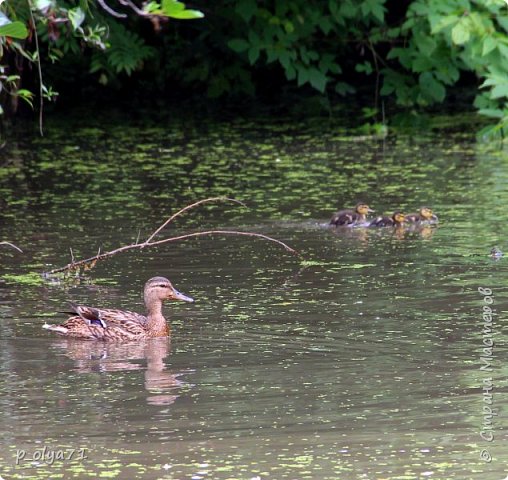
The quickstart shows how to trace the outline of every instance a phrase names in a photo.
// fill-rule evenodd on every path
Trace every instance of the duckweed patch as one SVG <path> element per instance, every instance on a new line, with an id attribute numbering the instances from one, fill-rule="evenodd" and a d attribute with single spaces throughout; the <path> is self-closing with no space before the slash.
<path id="1" fill-rule="evenodd" d="M 4 274 L 1 278 L 7 282 L 19 284 L 24 285 L 36 286 L 44 284 L 44 280 L 40 273 L 32 272 L 24 274 Z"/>

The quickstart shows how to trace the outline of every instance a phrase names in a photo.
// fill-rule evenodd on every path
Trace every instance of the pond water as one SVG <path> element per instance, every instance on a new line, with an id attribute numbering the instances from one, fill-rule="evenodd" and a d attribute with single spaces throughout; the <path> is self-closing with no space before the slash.
<path id="1" fill-rule="evenodd" d="M 494 244 L 506 250 L 508 154 L 478 143 L 473 135 L 451 131 L 391 136 L 384 140 L 357 136 L 325 121 L 302 124 L 267 119 L 194 123 L 182 121 L 124 124 L 119 121 L 92 127 L 77 122 L 50 126 L 45 137 L 13 140 L 0 153 L 0 239 L 16 243 L 24 253 L 0 245 L 0 304 L 1 434 L 0 475 L 7 480 L 56 478 L 183 479 L 504 479 L 508 473 L 506 443 L 506 367 L 503 361 L 508 331 L 505 324 L 508 260 L 488 257 Z M 145 280 L 156 275 L 168 276 L 180 291 L 197 299 L 194 304 L 169 304 L 165 309 L 172 327 L 172 338 L 124 345 L 74 341 L 58 338 L 41 328 L 43 322 L 56 323 L 64 319 L 68 301 L 143 311 L 141 292 Z M 213 227 L 249 231 L 274 236 L 301 252 L 301 258 L 261 239 L 216 235 L 117 255 L 76 276 L 43 280 L 40 273 L 69 263 L 71 252 L 77 260 L 145 238 L 169 215 L 192 201 L 224 194 L 246 202 L 248 209 L 224 201 L 195 209 L 180 218 L 157 238 Z M 440 217 L 440 226 L 413 230 L 329 229 L 324 226 L 337 207 L 352 205 L 361 199 L 379 212 L 410 211 L 429 204 Z M 486 336 L 483 315 L 487 299 L 477 288 L 492 289 L 494 320 L 491 333 Z M 500 414 L 487 426 L 483 386 L 493 382 L 492 408 Z M 492 370 L 480 370 L 483 341 L 494 340 Z M 493 441 L 482 440 L 480 431 L 493 431 Z"/>

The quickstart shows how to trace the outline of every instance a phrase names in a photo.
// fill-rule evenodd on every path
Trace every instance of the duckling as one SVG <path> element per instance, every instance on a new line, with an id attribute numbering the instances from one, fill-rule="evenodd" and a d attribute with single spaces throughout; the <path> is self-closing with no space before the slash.
<path id="1" fill-rule="evenodd" d="M 168 336 L 170 332 L 169 327 L 162 313 L 162 301 L 167 300 L 178 300 L 188 302 L 195 302 L 192 298 L 185 295 L 176 290 L 168 279 L 163 277 L 153 277 L 147 281 L 144 287 L 144 301 L 147 312 L 146 316 L 134 312 L 111 309 L 96 308 L 72 304 L 73 314 L 68 320 L 59 325 L 52 325 L 44 324 L 43 328 L 53 331 L 63 336 L 82 339 L 112 341 L 128 341 L 146 338 Z"/>
<path id="2" fill-rule="evenodd" d="M 438 218 L 429 207 L 424 206 L 420 208 L 418 213 L 409 214 L 405 216 L 405 221 L 409 223 L 420 223 L 424 222 L 431 223 L 438 223 Z"/>
<path id="3" fill-rule="evenodd" d="M 370 222 L 369 227 L 402 227 L 405 220 L 405 215 L 399 211 L 395 211 L 391 217 L 385 216 L 380 216 L 374 219 Z"/>
<path id="4" fill-rule="evenodd" d="M 333 215 L 330 221 L 330 225 L 339 226 L 353 226 L 367 222 L 366 221 L 366 217 L 367 213 L 374 212 L 367 204 L 361 202 L 356 205 L 354 209 L 347 209 L 339 211 Z"/>

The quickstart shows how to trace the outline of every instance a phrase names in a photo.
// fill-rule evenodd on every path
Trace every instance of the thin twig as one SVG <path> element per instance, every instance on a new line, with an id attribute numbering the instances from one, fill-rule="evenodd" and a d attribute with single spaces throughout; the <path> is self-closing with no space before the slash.
<path id="1" fill-rule="evenodd" d="M 226 197 L 213 197 L 211 198 L 203 199 L 185 207 L 171 216 L 156 230 L 147 238 L 144 243 L 148 243 L 161 231 L 170 223 L 176 218 L 185 212 L 202 204 L 211 202 L 220 201 L 228 201 L 236 203 L 246 207 L 244 203 L 238 200 Z"/>
<path id="2" fill-rule="evenodd" d="M 158 233 L 172 221 L 183 213 L 190 209 L 207 202 L 222 200 L 223 201 L 231 201 L 239 204 L 245 206 L 242 202 L 230 198 L 222 197 L 215 197 L 198 201 L 181 209 L 181 210 L 171 216 L 142 243 L 138 243 L 139 239 L 133 244 L 123 246 L 107 252 L 100 253 L 100 248 L 96 256 L 77 261 L 72 256 L 72 262 L 63 267 L 57 268 L 44 273 L 45 277 L 53 274 L 80 269 L 82 267 L 93 267 L 97 261 L 110 257 L 116 254 L 130 250 L 156 246 L 189 238 L 210 235 L 229 235 L 246 236 L 259 238 L 273 242 L 285 248 L 288 252 L 299 255 L 298 252 L 281 241 L 263 234 L 231 230 L 212 230 L 195 232 L 153 241 L 152 240 Z"/>
<path id="3" fill-rule="evenodd" d="M 1 240 L 0 245 L 6 245 L 10 246 L 15 249 L 21 253 L 23 253 L 23 251 L 18 247 L 12 243 L 7 241 L 2 241 Z"/>
<path id="4" fill-rule="evenodd" d="M 207 231 L 202 231 L 169 238 L 149 243 L 149 246 L 155 246 L 174 241 L 182 240 L 188 238 L 209 235 L 217 234 L 230 235 L 235 235 L 255 237 L 261 238 L 278 244 L 285 248 L 289 252 L 293 254 L 300 255 L 297 251 L 281 241 L 272 237 L 262 234 L 250 232 L 246 232 L 230 230 L 211 230 Z"/>
<path id="5" fill-rule="evenodd" d="M 110 7 L 102 0 L 98 0 L 99 5 L 107 12 L 114 17 L 119 18 L 126 18 L 127 16 L 127 14 L 117 12 Z"/>
<path id="6" fill-rule="evenodd" d="M 141 9 L 138 8 L 132 1 L 128 0 L 119 0 L 119 3 L 122 5 L 127 6 L 133 10 L 134 12 L 140 16 L 149 16 L 149 14 Z"/>
<path id="7" fill-rule="evenodd" d="M 44 87 L 43 80 L 41 64 L 41 60 L 39 46 L 38 37 L 36 29 L 36 26 L 33 14 L 31 2 L 29 0 L 29 9 L 31 21 L 34 33 L 35 44 L 37 55 L 37 66 L 39 78 L 39 90 L 40 102 L 39 121 L 39 125 L 40 135 L 44 137 L 43 126 L 43 108 L 44 104 L 43 91 Z"/>
<path id="8" fill-rule="evenodd" d="M 140 244 L 132 244 L 120 247 L 114 250 L 110 251 L 82 260 L 72 262 L 63 267 L 57 268 L 44 273 L 45 276 L 66 271 L 76 270 L 81 267 L 112 256 L 119 253 L 134 249 L 141 249 L 147 247 L 157 246 L 168 243 L 194 237 L 217 234 L 228 235 L 235 235 L 255 237 L 260 238 L 279 244 L 292 254 L 298 255 L 300 253 L 281 241 L 263 234 L 229 230 L 210 230 L 208 231 L 194 232 L 189 234 L 185 234 L 160 240 L 153 242 L 144 242 Z"/>

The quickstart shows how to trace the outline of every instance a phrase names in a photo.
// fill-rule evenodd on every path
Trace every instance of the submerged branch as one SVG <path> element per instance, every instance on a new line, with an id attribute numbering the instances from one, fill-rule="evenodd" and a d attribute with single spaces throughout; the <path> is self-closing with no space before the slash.
<path id="1" fill-rule="evenodd" d="M 15 249 L 21 253 L 23 253 L 23 251 L 18 247 L 12 243 L 7 241 L 2 241 L 1 240 L 0 245 L 7 245 Z"/>
<path id="2" fill-rule="evenodd" d="M 229 235 L 246 236 L 259 238 L 273 242 L 285 248 L 285 250 L 293 254 L 300 255 L 297 251 L 290 247 L 282 241 L 260 233 L 238 231 L 234 230 L 213 230 L 201 231 L 189 233 L 154 241 L 153 238 L 163 230 L 168 225 L 183 213 L 199 205 L 215 201 L 230 201 L 246 207 L 244 203 L 237 200 L 225 197 L 213 197 L 196 202 L 183 208 L 171 216 L 163 223 L 142 243 L 138 243 L 139 239 L 139 234 L 136 243 L 126 245 L 110 251 L 101 253 L 99 248 L 98 252 L 95 256 L 85 259 L 76 261 L 73 256 L 71 263 L 59 268 L 54 269 L 44 273 L 44 277 L 58 273 L 76 270 L 83 268 L 93 268 L 97 261 L 110 257 L 118 253 L 130 250 L 157 246 L 176 241 L 184 240 L 184 239 L 209 235 Z"/>

